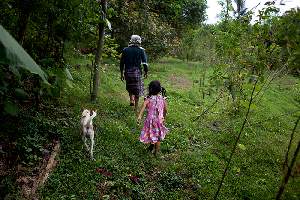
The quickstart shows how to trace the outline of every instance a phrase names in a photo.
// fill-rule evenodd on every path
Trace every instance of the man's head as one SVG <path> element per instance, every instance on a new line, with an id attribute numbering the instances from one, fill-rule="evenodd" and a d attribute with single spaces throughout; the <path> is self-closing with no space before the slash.
<path id="1" fill-rule="evenodd" d="M 132 35 L 129 43 L 135 45 L 140 45 L 141 43 L 141 37 L 138 35 Z"/>

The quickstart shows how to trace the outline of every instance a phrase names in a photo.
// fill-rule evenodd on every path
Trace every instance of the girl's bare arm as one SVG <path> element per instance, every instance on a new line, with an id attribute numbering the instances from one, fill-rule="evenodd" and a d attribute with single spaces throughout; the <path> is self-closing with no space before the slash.
<path id="1" fill-rule="evenodd" d="M 138 121 L 140 121 L 144 112 L 145 109 L 149 101 L 147 100 L 145 100 L 141 109 L 138 116 Z"/>

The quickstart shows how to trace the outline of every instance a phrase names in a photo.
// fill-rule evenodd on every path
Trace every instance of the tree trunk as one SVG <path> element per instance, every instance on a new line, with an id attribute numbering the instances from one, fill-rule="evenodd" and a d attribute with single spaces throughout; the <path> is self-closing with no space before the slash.
<path id="1" fill-rule="evenodd" d="M 226 0 L 226 17 L 225 17 L 227 22 L 228 19 L 229 17 L 229 2 L 230 4 L 229 0 Z"/>
<path id="2" fill-rule="evenodd" d="M 34 4 L 34 0 L 21 0 L 23 1 L 19 1 L 18 4 L 20 11 L 19 16 L 18 27 L 18 31 L 17 35 L 18 41 L 22 46 L 23 44 L 26 33 L 26 30 L 29 20 L 30 15 L 32 11 Z"/>
<path id="3" fill-rule="evenodd" d="M 23 45 L 26 31 L 27 26 L 29 19 L 29 13 L 21 13 L 19 19 L 19 23 L 18 38 L 18 42 L 22 45 Z"/>
<path id="4" fill-rule="evenodd" d="M 98 25 L 98 38 L 97 47 L 96 51 L 95 56 L 93 79 L 93 85 L 91 97 L 91 101 L 94 102 L 96 101 L 98 95 L 99 83 L 100 82 L 99 65 L 100 63 L 103 50 L 104 40 L 105 22 L 104 20 L 106 19 L 106 11 L 107 1 L 105 0 L 101 0 L 102 16 L 103 14 L 102 19 L 103 19 Z"/>

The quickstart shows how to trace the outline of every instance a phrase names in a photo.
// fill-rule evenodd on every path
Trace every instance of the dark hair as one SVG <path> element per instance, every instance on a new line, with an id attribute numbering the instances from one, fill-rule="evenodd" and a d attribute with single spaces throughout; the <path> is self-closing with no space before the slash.
<path id="1" fill-rule="evenodd" d="M 161 87 L 161 85 L 159 81 L 157 80 L 153 80 L 155 81 L 151 81 L 149 84 L 148 88 L 149 92 L 149 96 L 154 95 L 156 95 L 160 93 L 161 92 L 164 97 L 166 96 L 166 92 L 165 88 Z"/>

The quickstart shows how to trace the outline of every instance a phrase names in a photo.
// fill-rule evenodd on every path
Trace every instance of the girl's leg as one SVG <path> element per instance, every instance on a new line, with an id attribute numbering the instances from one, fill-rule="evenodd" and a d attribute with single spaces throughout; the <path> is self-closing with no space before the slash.
<path id="1" fill-rule="evenodd" d="M 160 149 L 160 142 L 159 141 L 155 143 L 155 152 L 154 150 L 155 157 L 157 155 Z"/>

